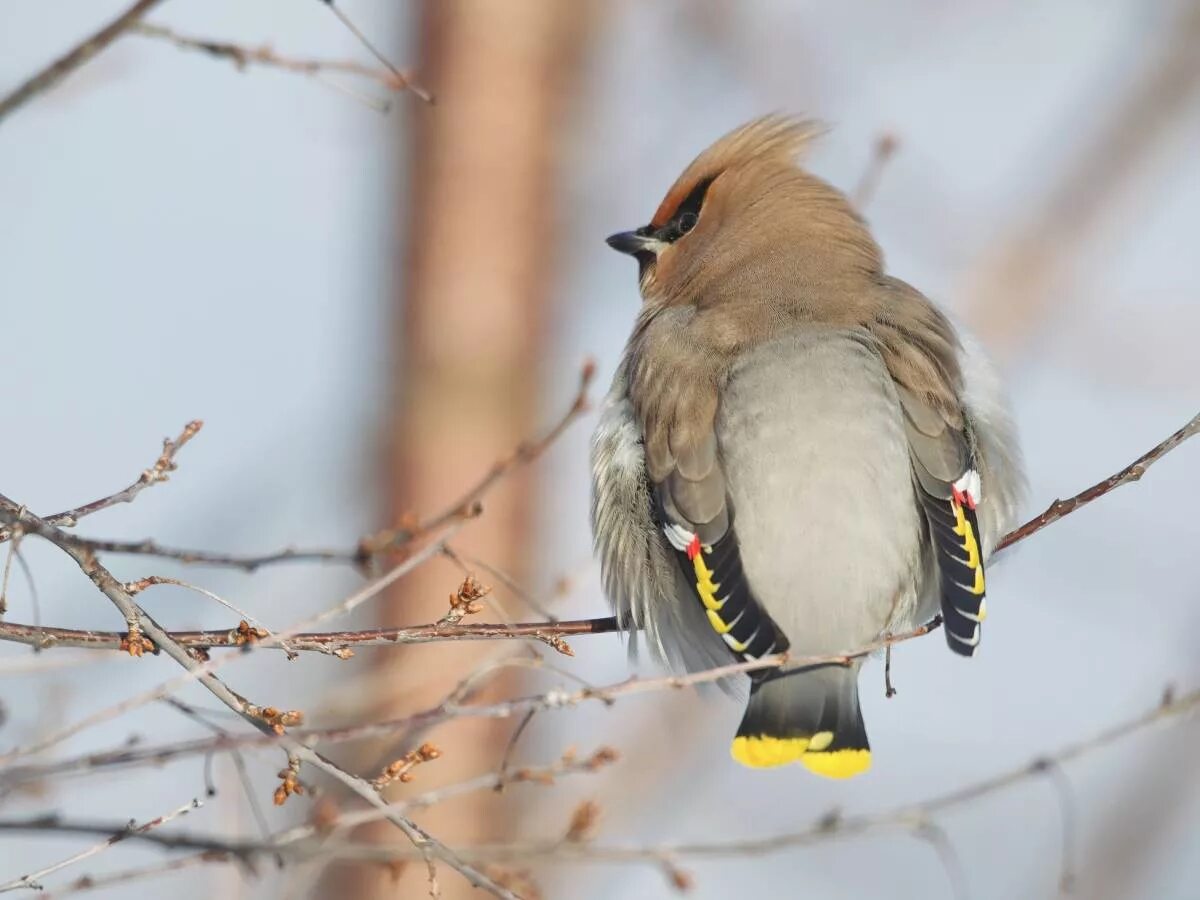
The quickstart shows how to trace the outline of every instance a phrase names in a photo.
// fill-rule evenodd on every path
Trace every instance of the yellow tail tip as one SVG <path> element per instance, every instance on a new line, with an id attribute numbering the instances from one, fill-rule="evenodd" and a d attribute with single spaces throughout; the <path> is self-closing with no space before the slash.
<path id="1" fill-rule="evenodd" d="M 804 757 L 809 745 L 809 739 L 804 737 L 785 738 L 760 735 L 756 736 L 736 736 L 731 745 L 731 757 L 741 765 L 753 768 L 764 768 L 775 767 L 801 761 Z"/>
<path id="2" fill-rule="evenodd" d="M 834 779 L 844 779 L 854 777 L 867 771 L 871 764 L 871 755 L 868 749 L 843 749 L 825 752 L 806 752 L 799 760 L 808 770 L 818 775 Z"/>

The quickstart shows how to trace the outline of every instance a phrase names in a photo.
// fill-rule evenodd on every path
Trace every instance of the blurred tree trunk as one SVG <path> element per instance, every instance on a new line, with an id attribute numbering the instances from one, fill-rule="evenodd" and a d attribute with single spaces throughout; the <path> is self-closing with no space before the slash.
<path id="1" fill-rule="evenodd" d="M 424 517 L 443 509 L 493 464 L 539 428 L 539 362 L 545 357 L 550 293 L 554 277 L 557 167 L 567 140 L 566 114 L 581 70 L 589 4 L 533 0 L 428 0 L 421 9 L 421 81 L 437 95 L 437 106 L 412 109 L 406 267 L 398 282 L 385 472 L 387 512 L 394 523 L 410 512 Z M 385 655 L 372 680 L 373 716 L 390 717 L 437 703 L 497 648 L 479 644 L 408 647 Z M 518 472 L 487 497 L 483 518 L 472 524 L 454 546 L 524 580 L 530 555 L 536 483 L 529 472 Z M 504 721 L 464 720 L 440 728 L 431 738 L 444 755 L 417 773 L 421 789 L 496 769 L 512 726 Z M 513 836 L 517 828 L 511 811 L 498 817 L 502 796 L 483 793 L 419 815 L 418 820 L 439 838 L 456 845 Z M 382 625 L 433 621 L 447 611 L 447 596 L 463 578 L 460 569 L 441 559 L 413 573 L 387 600 Z M 424 866 L 410 866 L 396 881 L 378 867 L 339 871 L 326 882 L 325 896 L 422 897 L 428 891 Z M 479 896 L 451 871 L 438 872 L 443 897 Z M 395 829 L 386 825 L 372 833 L 379 840 L 397 840 Z"/>

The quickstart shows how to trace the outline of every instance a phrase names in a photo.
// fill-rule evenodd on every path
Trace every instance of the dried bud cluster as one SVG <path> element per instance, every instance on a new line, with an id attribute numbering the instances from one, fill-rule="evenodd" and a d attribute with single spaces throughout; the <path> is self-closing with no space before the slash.
<path id="1" fill-rule="evenodd" d="M 281 783 L 276 789 L 273 796 L 274 805 L 282 806 L 291 795 L 304 795 L 305 787 L 299 780 L 298 776 L 300 763 L 298 759 L 291 758 L 287 767 L 276 774 L 281 779 Z"/>
<path id="2" fill-rule="evenodd" d="M 284 733 L 286 728 L 301 725 L 304 720 L 304 714 L 297 710 L 280 710 L 272 706 L 260 707 L 251 704 L 246 707 L 247 714 L 253 717 L 261 719 L 269 725 L 273 732 L 280 735 Z"/>
<path id="3" fill-rule="evenodd" d="M 127 635 L 121 640 L 120 649 L 133 657 L 140 657 L 147 652 L 153 652 L 155 648 L 153 643 L 141 633 L 139 626 L 135 623 L 131 623 Z"/>
<path id="4" fill-rule="evenodd" d="M 265 629 L 251 626 L 246 620 L 241 620 L 235 630 L 229 634 L 235 645 L 240 646 L 252 645 L 269 636 Z"/>
<path id="5" fill-rule="evenodd" d="M 483 607 L 481 600 L 491 592 L 491 588 L 482 584 L 472 575 L 467 575 L 462 583 L 455 592 L 449 595 L 449 611 L 440 619 L 439 624 L 457 624 L 464 616 L 476 614 L 482 611 Z"/>
<path id="6" fill-rule="evenodd" d="M 620 755 L 614 747 L 602 746 L 585 759 L 580 760 L 574 748 L 568 748 L 557 763 L 552 766 L 541 768 L 522 768 L 514 770 L 505 778 L 505 783 L 535 783 L 545 785 L 555 784 L 555 777 L 562 773 L 583 771 L 594 772 L 617 761 Z"/>
<path id="7" fill-rule="evenodd" d="M 372 783 L 378 790 L 397 780 L 403 783 L 410 783 L 414 777 L 412 771 L 417 765 L 437 759 L 442 755 L 442 751 L 436 746 L 427 742 L 388 765 Z"/>

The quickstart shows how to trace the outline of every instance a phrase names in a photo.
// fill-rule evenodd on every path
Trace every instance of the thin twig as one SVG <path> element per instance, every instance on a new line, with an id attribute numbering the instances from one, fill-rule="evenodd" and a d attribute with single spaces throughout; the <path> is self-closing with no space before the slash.
<path id="1" fill-rule="evenodd" d="M 331 73 L 346 74 L 367 79 L 393 92 L 409 91 L 427 104 L 433 101 L 432 95 L 413 81 L 410 76 L 392 68 L 382 69 L 351 61 L 291 57 L 278 54 L 269 46 L 250 47 L 234 43 L 183 35 L 161 25 L 140 22 L 131 29 L 131 33 L 167 42 L 181 49 L 198 51 L 230 62 L 240 71 L 254 64 L 310 76 Z"/>
<path id="2" fill-rule="evenodd" d="M 388 554 L 401 549 L 449 522 L 479 515 L 481 501 L 495 485 L 514 470 L 535 461 L 589 408 L 588 389 L 595 375 L 595 361 L 587 360 L 582 367 L 577 391 L 567 409 L 542 437 L 518 445 L 508 456 L 497 461 L 489 471 L 461 497 L 442 512 L 413 527 L 388 528 L 362 538 L 354 550 L 290 548 L 261 555 L 224 554 L 210 551 L 166 547 L 151 539 L 136 541 L 108 541 L 72 536 L 72 539 L 98 553 L 106 552 L 152 556 L 185 563 L 227 567 L 253 572 L 263 566 L 288 562 L 341 563 L 368 569 Z M 76 510 L 43 518 L 51 524 L 68 525 L 75 523 L 61 520 Z M 0 540 L 5 539 L 5 530 L 0 527 Z M 93 504 L 80 509 L 92 509 Z"/>
<path id="3" fill-rule="evenodd" d="M 1156 706 L 1130 719 L 1113 724 L 1085 739 L 1067 745 L 1052 754 L 921 802 L 881 813 L 848 817 L 827 814 L 807 829 L 768 837 L 726 842 L 689 843 L 654 847 L 607 847 L 600 845 L 572 845 L 557 841 L 543 843 L 486 845 L 461 850 L 464 856 L 477 862 L 525 859 L 600 862 L 660 862 L 664 858 L 692 857 L 705 859 L 766 854 L 802 845 L 855 836 L 870 831 L 898 828 L 910 830 L 928 827 L 933 815 L 1003 791 L 1045 773 L 1050 762 L 1062 766 L 1155 725 L 1173 721 L 1200 711 L 1200 688 L 1176 697 L 1167 696 Z M 350 856 L 367 859 L 402 858 L 398 855 L 360 847 Z"/>
<path id="4" fill-rule="evenodd" d="M 245 626 L 239 625 L 238 631 L 244 635 L 252 633 L 254 641 L 274 634 L 266 625 L 251 614 L 209 590 L 179 579 L 156 575 L 146 577 L 124 585 L 131 595 L 139 594 L 150 587 L 168 585 L 181 587 L 199 594 L 240 615 Z M 289 644 L 281 640 L 276 645 L 291 659 L 296 658 L 298 654 Z M 333 653 L 332 648 L 324 647 L 320 652 Z M 252 630 L 247 626 L 256 626 Z"/>
<path id="5" fill-rule="evenodd" d="M 379 62 L 384 65 L 398 83 L 406 87 L 422 100 L 428 103 L 434 103 L 434 97 L 423 89 L 411 85 L 407 76 L 399 71 L 396 67 L 367 37 L 332 0 L 320 0 L 328 6 L 336 17 Z"/>
<path id="6" fill-rule="evenodd" d="M 40 517 L 43 522 L 49 525 L 68 528 L 76 525 L 79 519 L 118 504 L 132 502 L 142 490 L 152 485 L 169 480 L 169 474 L 176 470 L 175 456 L 200 430 L 204 424 L 199 420 L 193 420 L 187 424 L 176 440 L 164 439 L 162 451 L 151 467 L 143 471 L 136 481 L 124 489 L 85 505 L 48 516 Z M 11 528 L 0 528 L 0 543 L 11 538 Z"/>
<path id="7" fill-rule="evenodd" d="M 892 646 L 888 645 L 885 650 L 884 683 L 885 681 L 885 698 L 889 699 L 897 695 L 897 691 L 894 686 L 891 675 L 892 671 Z"/>
<path id="8" fill-rule="evenodd" d="M 124 615 L 130 627 L 129 642 L 133 645 L 140 634 L 173 660 L 219 700 L 262 733 L 275 735 L 290 755 L 336 779 L 376 808 L 387 809 L 387 804 L 369 782 L 344 770 L 306 745 L 299 743 L 287 734 L 284 726 L 291 723 L 282 720 L 277 711 L 273 714 L 249 703 L 213 674 L 209 664 L 202 664 L 185 648 L 170 638 L 169 634 L 134 600 L 132 596 L 90 552 L 70 541 L 69 536 L 0 495 L 0 519 L 54 543 L 74 560 L 95 585 Z M 457 871 L 472 884 L 506 900 L 517 900 L 516 895 L 458 857 L 456 853 L 406 817 L 389 811 L 385 818 L 401 830 L 426 861 L 435 858 Z M 352 606 L 352 598 L 336 606 L 331 614 L 328 610 L 314 618 L 318 620 Z M 280 644 L 288 638 L 288 634 L 273 634 L 263 639 L 263 643 Z"/>
<path id="9" fill-rule="evenodd" d="M 497 623 L 465 623 L 442 625 L 434 623 L 403 627 L 334 632 L 303 632 L 288 640 L 286 647 L 293 651 L 314 651 L 329 654 L 358 647 L 400 645 L 446 641 L 527 639 L 549 644 L 564 637 L 615 632 L 619 627 L 611 616 L 590 619 L 507 624 Z M 97 650 L 119 650 L 126 635 L 122 632 L 40 627 L 12 622 L 0 622 L 0 640 L 44 648 L 73 647 Z M 234 628 L 225 630 L 191 631 L 170 631 L 169 636 L 182 646 L 196 649 L 243 648 L 253 641 L 264 649 L 284 649 L 279 643 L 268 645 L 257 638 L 247 639 L 246 628 Z"/>
<path id="10" fill-rule="evenodd" d="M 532 709 L 551 710 L 568 708 L 591 702 L 612 703 L 623 697 L 667 690 L 677 690 L 754 671 L 786 665 L 813 665 L 845 664 L 878 651 L 886 646 L 918 638 L 941 626 L 938 619 L 912 630 L 840 654 L 806 657 L 776 655 L 749 662 L 740 662 L 682 675 L 643 679 L 634 677 L 601 687 L 586 686 L 572 692 L 560 689 L 485 705 L 465 705 L 448 699 L 419 712 L 392 719 L 341 727 L 293 729 L 290 735 L 311 745 L 343 743 L 392 735 L 458 718 L 511 718 Z M 36 765 L 14 766 L 0 772 L 0 785 L 24 783 L 76 771 L 89 771 L 134 765 L 151 760 L 160 763 L 180 757 L 238 748 L 274 746 L 280 743 L 278 736 L 250 734 L 231 740 L 197 739 L 168 745 L 129 747 Z M 0 757 L 2 763 L 41 748 L 41 744 Z"/>
<path id="11" fill-rule="evenodd" d="M 945 830 L 933 822 L 927 822 L 913 828 L 914 835 L 929 844 L 934 850 L 946 874 L 952 897 L 956 900 L 966 900 L 969 895 L 966 877 L 962 862 L 954 846 Z"/>
<path id="12" fill-rule="evenodd" d="M 103 540 L 74 535 L 76 541 L 98 553 L 107 553 L 149 556 L 174 560 L 180 563 L 238 569 L 252 574 L 263 566 L 284 563 L 335 563 L 361 567 L 370 561 L 361 551 L 324 548 L 289 548 L 261 555 L 228 554 L 210 551 L 168 547 L 152 539 L 131 541 Z"/>
<path id="13" fill-rule="evenodd" d="M 881 181 L 883 172 L 897 150 L 899 142 L 895 135 L 885 132 L 877 137 L 873 145 L 871 158 L 851 196 L 853 204 L 860 212 L 865 209 L 873 198 Z"/>
<path id="14" fill-rule="evenodd" d="M 7 553 L 2 576 L 0 580 L 0 620 L 7 613 L 7 606 L 8 588 L 13 560 L 19 548 L 21 533 L 15 531 Z"/>
<path id="15" fill-rule="evenodd" d="M 1177 720 L 1200 711 L 1200 688 L 1180 695 L 1166 694 L 1156 706 L 1032 761 L 923 801 L 878 813 L 849 816 L 833 813 L 823 816 L 807 828 L 766 837 L 731 841 L 695 842 L 653 846 L 620 846 L 570 843 L 558 841 L 481 845 L 460 850 L 461 857 L 477 862 L 535 859 L 540 862 L 641 863 L 661 865 L 663 860 L 687 857 L 709 859 L 765 855 L 795 847 L 854 837 L 868 832 L 897 829 L 914 833 L 929 826 L 934 815 L 1004 791 L 1046 773 L 1050 765 L 1065 765 L 1152 727 Z M 267 854 L 281 853 L 290 858 L 310 859 L 320 854 L 332 858 L 383 861 L 412 859 L 415 851 L 401 846 L 329 841 L 316 845 L 302 839 L 310 833 L 293 829 L 266 843 L 190 834 L 147 834 L 140 839 L 167 848 L 210 850 L 247 860 Z M 111 833 L 112 823 L 49 819 L 41 817 L 29 819 L 0 819 L 0 831 L 75 833 Z M 368 812 L 337 820 L 347 826 L 367 816 Z M 485 787 L 488 779 L 480 779 L 478 786 Z"/>
<path id="16" fill-rule="evenodd" d="M 423 522 L 412 531 L 405 529 L 386 530 L 372 537 L 365 549 L 373 555 L 403 546 L 415 534 L 425 533 L 461 516 L 467 511 L 478 508 L 484 496 L 499 482 L 516 469 L 535 461 L 553 444 L 572 423 L 590 408 L 588 391 L 596 370 L 595 361 L 588 359 L 581 370 L 577 391 L 569 407 L 556 424 L 541 438 L 520 444 L 507 456 L 497 461 L 481 479 L 441 513 Z"/>
<path id="17" fill-rule="evenodd" d="M 462 566 L 475 568 L 484 572 L 501 583 L 536 614 L 541 615 L 547 622 L 558 622 L 558 617 L 553 614 L 550 609 L 535 597 L 532 592 L 521 586 L 519 582 L 505 571 L 478 557 L 447 547 L 447 556 Z"/>
<path id="18" fill-rule="evenodd" d="M 1077 813 L 1078 805 L 1072 784 L 1067 774 L 1059 762 L 1053 759 L 1045 759 L 1044 771 L 1055 791 L 1059 807 L 1062 832 L 1062 846 L 1059 885 L 1060 893 L 1072 893 L 1075 881 L 1075 864 L 1078 827 L 1077 822 Z"/>
<path id="19" fill-rule="evenodd" d="M 97 711 L 31 745 L 0 754 L 0 764 L 10 762 L 17 757 L 40 752 L 92 726 L 110 720 L 162 698 L 190 683 L 209 675 L 228 661 L 245 657 L 243 653 L 211 659 L 184 674 L 142 693 Z M 454 535 L 462 522 L 454 522 L 433 535 L 428 545 L 414 552 L 383 575 L 365 585 L 331 608 L 309 617 L 293 628 L 247 644 L 245 651 L 270 648 L 282 640 L 290 640 L 303 629 L 312 627 L 335 616 L 347 613 L 376 595 L 440 552 L 444 542 Z M 12 515 L 0 500 L 0 522 Z M 57 532 L 65 547 L 75 548 L 67 535 Z M 202 653 L 196 648 L 186 649 L 179 647 L 186 653 Z M 164 638 L 171 640 L 166 632 L 162 632 Z"/>
<path id="20" fill-rule="evenodd" d="M 260 833 L 265 840 L 270 834 L 270 828 L 258 797 L 251 780 L 244 756 L 241 752 L 235 750 L 230 753 L 244 796 Z M 230 735 L 228 731 L 205 716 L 203 711 L 172 697 L 164 698 L 164 703 L 209 730 L 223 736 Z M 216 796 L 215 786 L 208 791 L 208 796 Z M 282 858 L 278 858 L 278 863 L 282 864 Z"/>
<path id="21" fill-rule="evenodd" d="M 0 121 L 31 99 L 53 87 L 66 76 L 89 61 L 131 28 L 150 10 L 163 0 L 137 0 L 128 9 L 107 25 L 81 42 L 64 55 L 36 74 L 0 100 Z"/>
<path id="22" fill-rule="evenodd" d="M 530 724 L 537 713 L 537 709 L 531 709 L 526 712 L 508 740 L 500 761 L 499 772 L 501 776 L 494 790 L 502 791 L 506 783 L 503 778 L 507 771 L 511 758 L 515 751 L 521 737 Z"/>
<path id="23" fill-rule="evenodd" d="M 1153 464 L 1191 437 L 1200 432 L 1200 413 L 1196 414 L 1188 423 L 1119 472 L 1066 500 L 1055 500 L 1043 513 L 1004 536 L 996 546 L 997 552 L 1027 538 L 1052 523 L 1072 513 L 1122 485 L 1138 481 Z"/>
<path id="24" fill-rule="evenodd" d="M 85 875 L 56 890 L 51 894 L 42 895 L 42 900 L 55 900 L 65 896 L 118 886 L 124 887 L 133 882 L 156 877 L 201 865 L 239 862 L 236 858 L 218 851 L 205 851 L 194 855 L 170 859 L 156 864 L 98 875 Z"/>
<path id="25" fill-rule="evenodd" d="M 0 885 L 0 893 L 24 889 L 45 890 L 40 880 L 45 877 L 100 853 L 131 836 L 143 835 L 164 824 L 182 816 L 203 805 L 200 800 L 194 799 L 188 803 L 166 814 L 157 817 L 139 825 L 132 820 L 122 828 L 113 829 L 113 833 L 103 842 L 56 863 Z"/>

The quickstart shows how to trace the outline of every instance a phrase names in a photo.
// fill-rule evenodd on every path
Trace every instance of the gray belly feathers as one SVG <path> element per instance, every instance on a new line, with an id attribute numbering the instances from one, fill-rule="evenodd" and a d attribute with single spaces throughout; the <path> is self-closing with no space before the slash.
<path id="1" fill-rule="evenodd" d="M 790 640 L 792 655 L 828 654 L 853 649 L 887 632 L 900 630 L 936 612 L 936 598 L 930 590 L 919 604 L 917 585 L 926 581 L 927 562 L 900 409 L 891 380 L 878 356 L 851 335 L 816 331 L 785 336 L 743 356 L 731 372 L 722 394 L 716 431 L 745 573 L 760 603 Z M 605 590 L 624 626 L 643 630 L 654 653 L 673 665 L 692 670 L 731 662 L 727 646 L 716 636 L 654 518 L 640 435 L 620 372 L 604 404 L 592 444 L 592 525 Z"/>
<path id="2" fill-rule="evenodd" d="M 920 612 L 932 616 L 937 601 L 931 596 L 919 611 L 916 590 L 925 570 L 921 517 L 914 500 L 911 468 L 901 411 L 893 384 L 878 356 L 852 336 L 807 332 L 785 337 L 746 355 L 731 372 L 718 417 L 718 433 L 743 566 L 760 602 L 790 639 L 792 655 L 820 655 L 855 649 L 890 631 L 907 627 Z"/>

